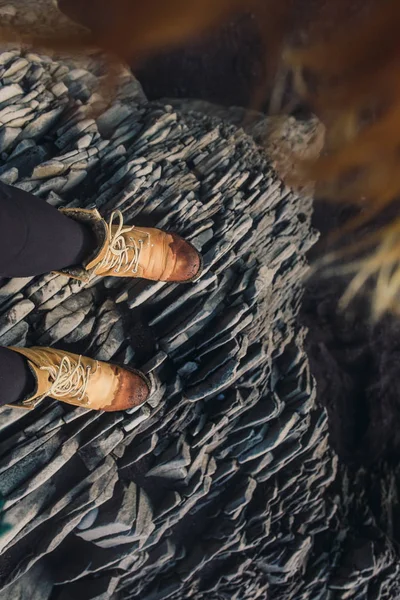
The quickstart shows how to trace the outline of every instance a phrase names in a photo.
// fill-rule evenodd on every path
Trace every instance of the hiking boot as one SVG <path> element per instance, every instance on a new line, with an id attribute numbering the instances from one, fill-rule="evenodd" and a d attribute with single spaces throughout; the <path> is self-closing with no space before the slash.
<path id="1" fill-rule="evenodd" d="M 35 390 L 26 398 L 19 403 L 10 405 L 14 407 L 30 409 L 34 408 L 47 396 L 63 402 L 88 409 L 108 411 L 121 411 L 140 405 L 147 399 L 150 394 L 151 386 L 150 382 L 145 375 L 137 371 L 51 348 L 42 347 L 22 348 L 12 347 L 9 349 L 21 354 L 27 358 L 29 366 L 35 378 Z"/>
<path id="2" fill-rule="evenodd" d="M 202 258 L 198 251 L 189 243 L 176 234 L 168 233 L 156 228 L 144 228 L 124 225 L 122 212 L 118 211 L 113 212 L 108 223 L 101 217 L 97 210 L 77 209 L 60 209 L 66 216 L 89 225 L 95 234 L 98 242 L 97 248 L 93 256 L 88 257 L 85 263 L 81 266 L 64 269 L 61 273 L 82 281 L 87 282 L 96 276 L 109 276 L 142 278 L 154 281 L 177 282 L 189 282 L 197 280 L 200 276 L 202 271 Z"/>

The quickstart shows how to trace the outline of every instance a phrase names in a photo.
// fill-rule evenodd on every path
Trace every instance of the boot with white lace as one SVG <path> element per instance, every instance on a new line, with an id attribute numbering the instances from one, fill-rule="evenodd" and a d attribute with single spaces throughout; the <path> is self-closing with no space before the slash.
<path id="1" fill-rule="evenodd" d="M 176 234 L 167 232 L 154 228 L 145 228 L 125 225 L 121 211 L 113 211 L 108 224 L 101 216 L 97 210 L 77 209 L 60 209 L 68 217 L 86 224 L 91 227 L 96 237 L 98 245 L 93 256 L 88 257 L 84 264 L 65 269 L 61 273 L 80 280 L 86 282 L 97 276 L 109 276 L 143 278 L 154 281 L 179 282 L 188 282 L 197 280 L 200 276 L 202 271 L 202 258 L 198 251 L 189 243 Z"/>
<path id="2" fill-rule="evenodd" d="M 145 375 L 138 371 L 51 348 L 41 347 L 22 348 L 12 347 L 10 350 L 20 353 L 26 358 L 35 380 L 35 388 L 29 396 L 18 403 L 10 405 L 17 408 L 33 409 L 46 397 L 84 408 L 111 412 L 125 410 L 142 404 L 149 397 L 151 390 L 151 383 Z"/>

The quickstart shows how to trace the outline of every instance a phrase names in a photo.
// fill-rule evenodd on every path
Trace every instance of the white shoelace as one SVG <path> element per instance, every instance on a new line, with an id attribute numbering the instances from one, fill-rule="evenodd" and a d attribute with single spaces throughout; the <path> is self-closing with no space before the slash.
<path id="1" fill-rule="evenodd" d="M 129 244 L 127 244 L 124 234 L 132 232 L 135 226 L 128 226 L 124 227 L 123 216 L 121 211 L 117 210 L 112 212 L 108 226 L 109 230 L 109 247 L 105 256 L 101 262 L 95 268 L 94 275 L 103 269 L 112 270 L 116 273 L 126 273 L 129 271 L 135 274 L 137 273 L 140 259 L 140 255 L 143 247 L 143 240 L 136 241 L 133 236 L 129 236 Z M 113 223 L 116 216 L 119 220 L 118 228 L 113 235 L 112 231 Z M 129 261 L 129 252 L 133 250 L 133 258 Z"/>
<path id="2" fill-rule="evenodd" d="M 85 398 L 88 385 L 92 370 L 90 366 L 84 367 L 81 362 L 82 356 L 79 356 L 78 362 L 74 363 L 68 356 L 64 356 L 61 361 L 59 367 L 53 366 L 42 366 L 41 370 L 47 371 L 53 381 L 51 388 L 46 395 L 52 397 L 61 398 L 66 397 L 77 398 L 81 403 Z M 96 361 L 96 371 L 98 367 L 98 361 Z"/>

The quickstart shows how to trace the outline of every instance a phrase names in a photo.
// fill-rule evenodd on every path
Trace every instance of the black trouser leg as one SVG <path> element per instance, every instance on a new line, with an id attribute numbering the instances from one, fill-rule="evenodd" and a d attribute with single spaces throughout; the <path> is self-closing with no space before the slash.
<path id="1" fill-rule="evenodd" d="M 20 354 L 9 349 L 0 346 L 0 406 L 5 404 L 14 403 L 22 400 L 34 391 L 35 383 L 34 377 L 28 365 L 26 358 Z"/>
<path id="2" fill-rule="evenodd" d="M 94 249 L 95 243 L 93 234 L 87 226 L 68 218 L 43 200 L 17 188 L 0 183 L 0 277 L 27 277 L 43 274 L 53 270 L 58 270 L 81 263 Z M 0 346 L 0 406 L 20 401 L 34 391 L 34 378 L 25 357 L 9 349 Z"/>
<path id="3" fill-rule="evenodd" d="M 0 183 L 0 277 L 27 277 L 41 274 L 79 264 L 93 251 L 95 244 L 94 237 L 90 229 L 85 225 L 68 218 L 42 199 L 17 188 Z"/>

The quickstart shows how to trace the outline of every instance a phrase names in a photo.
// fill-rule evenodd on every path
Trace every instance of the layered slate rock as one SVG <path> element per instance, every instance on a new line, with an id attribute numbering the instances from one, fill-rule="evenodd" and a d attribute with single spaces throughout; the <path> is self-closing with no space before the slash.
<path id="1" fill-rule="evenodd" d="M 399 563 L 395 546 L 377 525 L 365 497 L 363 480 L 351 481 L 329 446 L 326 411 L 316 404 L 316 388 L 303 347 L 306 332 L 297 319 L 307 265 L 305 254 L 317 237 L 310 227 L 311 199 L 297 197 L 275 176 L 267 157 L 243 131 L 216 118 L 192 112 L 182 115 L 169 106 L 133 102 L 125 83 L 124 96 L 95 119 L 87 108 L 93 99 L 93 75 L 86 70 L 34 55 L 0 54 L 1 73 L 0 106 L 1 179 L 42 197 L 55 206 L 97 206 L 106 217 L 117 207 L 129 223 L 148 224 L 180 232 L 204 254 L 205 272 L 196 284 L 180 285 L 116 279 L 96 280 L 88 287 L 57 275 L 0 282 L 0 345 L 46 344 L 134 366 L 151 375 L 155 391 L 142 408 L 108 415 L 75 408 L 49 400 L 31 413 L 3 407 L 0 412 L 0 492 L 5 498 L 6 521 L 13 527 L 0 538 L 0 598 L 175 600 L 182 599 L 249 600 L 264 598 L 303 600 L 335 598 L 396 598 Z"/>

